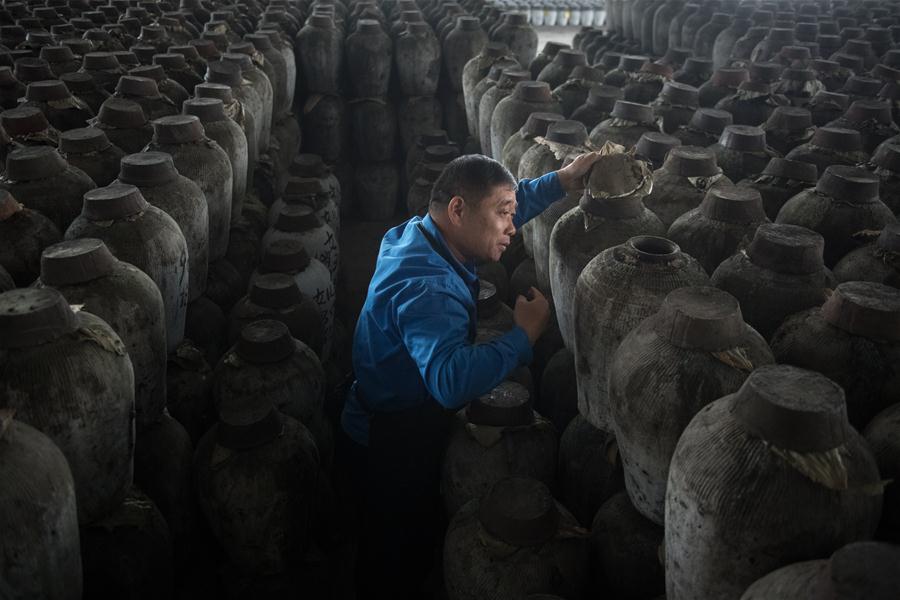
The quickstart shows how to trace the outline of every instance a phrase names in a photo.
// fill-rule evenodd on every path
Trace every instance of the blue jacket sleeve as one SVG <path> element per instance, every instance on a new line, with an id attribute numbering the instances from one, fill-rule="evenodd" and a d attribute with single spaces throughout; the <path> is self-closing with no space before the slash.
<path id="1" fill-rule="evenodd" d="M 480 395 L 487 393 L 503 381 L 510 372 L 521 364 L 527 364 L 532 359 L 532 350 L 525 331 L 518 327 L 500 337 L 485 343 L 472 345 L 468 341 L 468 313 L 464 304 L 448 290 L 424 283 L 408 288 L 396 305 L 396 319 L 404 344 L 416 364 L 428 391 L 440 404 L 449 409 L 458 409 Z"/>
<path id="2" fill-rule="evenodd" d="M 550 204 L 561 199 L 566 195 L 558 176 L 554 171 L 535 179 L 523 179 L 519 181 L 516 194 L 517 208 L 513 223 L 517 229 L 544 211 Z"/>

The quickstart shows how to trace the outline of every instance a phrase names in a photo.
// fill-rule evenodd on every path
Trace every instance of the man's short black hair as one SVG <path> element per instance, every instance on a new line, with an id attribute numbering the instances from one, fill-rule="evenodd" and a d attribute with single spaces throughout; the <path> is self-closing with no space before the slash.
<path id="1" fill-rule="evenodd" d="M 433 185 L 430 202 L 434 204 L 446 205 L 453 196 L 460 196 L 468 203 L 476 206 L 498 186 L 507 186 L 515 190 L 517 183 L 510 171 L 499 162 L 481 154 L 471 154 L 461 156 L 448 163 L 441 174 Z"/>

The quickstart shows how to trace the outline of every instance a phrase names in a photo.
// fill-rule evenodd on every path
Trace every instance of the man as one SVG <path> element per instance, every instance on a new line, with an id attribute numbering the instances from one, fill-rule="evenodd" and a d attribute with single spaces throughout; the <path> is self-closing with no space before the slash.
<path id="1" fill-rule="evenodd" d="M 513 369 L 532 361 L 532 346 L 549 323 L 549 302 L 533 287 L 529 299 L 519 295 L 514 310 L 515 328 L 488 343 L 474 345 L 478 286 L 476 263 L 499 260 L 517 228 L 581 185 L 581 180 L 599 156 L 592 153 L 579 156 L 569 166 L 534 180 L 516 181 L 500 163 L 481 155 L 465 155 L 449 163 L 433 186 L 428 215 L 414 218 L 386 232 L 353 340 L 355 378 L 340 420 L 349 440 L 344 440 L 362 499 L 364 521 L 359 559 L 358 580 L 359 598 L 418 598 L 433 561 L 441 514 L 439 495 L 440 464 L 450 420 L 448 415 L 500 384 Z"/>

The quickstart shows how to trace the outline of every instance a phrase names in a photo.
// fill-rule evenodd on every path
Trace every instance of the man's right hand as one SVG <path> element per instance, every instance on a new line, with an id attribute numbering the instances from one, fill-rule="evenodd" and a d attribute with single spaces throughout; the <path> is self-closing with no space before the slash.
<path id="1" fill-rule="evenodd" d="M 548 301 L 538 289 L 531 287 L 529 291 L 530 299 L 520 294 L 517 299 L 514 310 L 514 323 L 525 331 L 532 346 L 546 329 L 550 318 L 550 310 Z"/>

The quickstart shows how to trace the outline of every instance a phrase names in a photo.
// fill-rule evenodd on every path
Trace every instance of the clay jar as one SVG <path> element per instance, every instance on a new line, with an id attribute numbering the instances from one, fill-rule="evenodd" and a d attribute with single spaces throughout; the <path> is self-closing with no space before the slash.
<path id="1" fill-rule="evenodd" d="M 626 154 L 613 154 L 601 158 L 592 169 L 586 189 L 577 206 L 562 215 L 553 227 L 549 242 L 549 263 L 548 274 L 557 318 L 564 343 L 571 351 L 575 346 L 574 305 L 576 284 L 579 276 L 587 264 L 602 251 L 625 242 L 636 235 L 664 235 L 665 228 L 658 218 L 644 206 L 642 201 L 651 187 L 651 176 L 643 164 Z"/>
<path id="2" fill-rule="evenodd" d="M 315 178 L 319 180 L 325 190 L 329 200 L 331 201 L 343 211 L 347 208 L 342 201 L 341 187 L 337 177 L 325 163 L 319 155 L 307 153 L 303 153 L 297 155 L 292 162 L 290 168 L 290 174 L 294 176 L 306 178 Z"/>
<path id="3" fill-rule="evenodd" d="M 781 80 L 775 88 L 776 93 L 788 98 L 794 106 L 807 107 L 816 95 L 826 90 L 824 84 L 817 79 L 816 72 L 809 68 L 789 67 L 781 74 Z"/>
<path id="4" fill-rule="evenodd" d="M 896 478 L 900 472 L 900 462 L 897 457 L 900 446 L 900 439 L 897 434 L 897 426 L 900 421 L 900 404 L 894 404 L 877 415 L 867 426 L 864 433 L 866 439 L 872 449 L 878 463 L 880 475 L 884 478 Z M 896 542 L 900 537 L 900 513 L 897 509 L 900 490 L 890 485 L 885 489 L 884 508 L 878 532 L 878 538 Z"/>
<path id="5" fill-rule="evenodd" d="M 153 134 L 153 129 L 140 105 L 133 101 L 120 98 L 109 98 L 103 102 L 96 118 L 90 121 L 91 126 L 103 130 L 109 140 L 126 153 L 140 152 L 151 141 Z"/>
<path id="6" fill-rule="evenodd" d="M 614 353 L 623 338 L 642 320 L 654 312 L 668 293 L 674 289 L 688 285 L 706 285 L 709 279 L 697 261 L 681 251 L 675 243 L 663 238 L 648 236 L 637 236 L 625 243 L 605 250 L 587 264 L 578 279 L 575 292 L 574 317 L 576 371 L 579 384 L 579 411 L 593 426 L 607 431 L 611 430 L 608 393 L 608 370 Z"/>
<path id="7" fill-rule="evenodd" d="M 780 158 L 773 158 L 759 176 L 743 180 L 738 184 L 755 189 L 761 196 L 766 215 L 770 220 L 774 220 L 782 206 L 791 198 L 805 189 L 815 186 L 817 179 L 817 170 L 815 165 L 805 162 Z"/>
<path id="8" fill-rule="evenodd" d="M 241 396 L 217 407 L 218 421 L 198 443 L 193 462 L 199 505 L 213 533 L 224 549 L 231 563 L 250 573 L 281 573 L 291 568 L 293 562 L 309 545 L 317 477 L 320 469 L 318 453 L 312 435 L 302 423 L 277 411 L 265 395 Z M 224 461 L 218 457 L 223 455 L 229 457 Z M 273 505 L 272 498 L 280 499 Z"/>
<path id="9" fill-rule="evenodd" d="M 136 267 L 116 259 L 101 240 L 88 238 L 63 242 L 46 248 L 41 257 L 41 273 L 35 287 L 52 287 L 59 291 L 70 305 L 82 305 L 84 310 L 103 319 L 121 339 L 131 361 L 134 375 L 134 395 L 136 424 L 139 430 L 161 419 L 166 403 L 166 341 L 164 305 L 160 292 L 153 280 Z"/>
<path id="10" fill-rule="evenodd" d="M 110 142 L 103 130 L 93 127 L 66 130 L 60 134 L 59 151 L 69 164 L 84 171 L 99 186 L 106 186 L 115 179 L 119 168 L 119 163 L 124 154 L 122 150 Z"/>
<path id="11" fill-rule="evenodd" d="M 568 597 L 584 587 L 587 579 L 586 542 L 583 538 L 561 535 L 561 531 L 577 526 L 577 521 L 562 505 L 555 501 L 547 487 L 538 481 L 524 478 L 508 478 L 495 483 L 483 498 L 469 502 L 459 510 L 450 523 L 444 544 L 444 574 L 448 597 L 452 600 L 475 600 L 491 593 L 504 598 L 524 597 L 527 592 L 538 589 Z"/>
<path id="12" fill-rule="evenodd" d="M 766 144 L 784 156 L 794 148 L 810 141 L 814 133 L 814 129 L 809 111 L 803 108 L 779 106 L 773 112 L 762 128 L 766 133 Z"/>
<path id="13" fill-rule="evenodd" d="M 666 82 L 670 81 L 672 77 L 672 69 L 667 65 L 648 61 L 643 64 L 638 72 L 633 74 L 623 90 L 623 99 L 639 103 L 652 103 L 658 96 Z"/>
<path id="14" fill-rule="evenodd" d="M 168 78 L 174 81 L 188 91 L 192 91 L 194 87 L 203 81 L 201 75 L 195 71 L 187 61 L 186 57 L 179 53 L 173 53 L 168 53 L 155 54 L 153 57 L 153 64 L 163 68 Z"/>
<path id="15" fill-rule="evenodd" d="M 88 120 L 94 116 L 93 112 L 85 102 L 72 95 L 64 83 L 57 80 L 35 82 L 28 84 L 25 94 L 25 102 L 20 106 L 33 106 L 39 108 L 45 115 L 50 124 L 59 131 L 64 131 L 85 126 Z"/>
<path id="16" fill-rule="evenodd" d="M 900 224 L 887 224 L 873 242 L 850 252 L 837 263 L 834 269 L 834 276 L 839 282 L 856 281 L 870 281 L 900 288 L 900 262 L 897 257 L 900 252 Z"/>
<path id="17" fill-rule="evenodd" d="M 120 76 L 124 75 L 125 71 L 113 54 L 106 52 L 90 52 L 84 55 L 80 72 L 90 75 L 96 84 L 107 92 L 111 94 L 115 91 L 115 87 Z"/>
<path id="18" fill-rule="evenodd" d="M 553 90 L 568 80 L 573 70 L 577 67 L 587 65 L 587 59 L 584 53 L 579 50 L 567 49 L 561 49 L 556 54 L 551 62 L 544 67 L 539 73 L 536 80 L 546 82 Z"/>
<path id="19" fill-rule="evenodd" d="M 81 65 L 81 62 L 72 51 L 70 47 L 60 45 L 58 46 L 45 46 L 40 49 L 39 57 L 47 62 L 54 75 L 58 77 L 66 73 L 77 72 Z"/>
<path id="20" fill-rule="evenodd" d="M 761 173 L 772 157 L 780 156 L 766 144 L 765 132 L 761 128 L 742 125 L 728 125 L 723 131 L 717 143 L 709 148 L 715 153 L 717 162 L 723 173 L 733 181 L 737 181 L 755 174 Z"/>
<path id="21" fill-rule="evenodd" d="M 488 36 L 481 28 L 479 20 L 475 17 L 461 16 L 455 19 L 455 26 L 444 38 L 442 46 L 442 54 L 447 80 L 451 90 L 456 93 L 464 92 L 463 81 L 463 69 L 470 60 L 481 53 L 488 41 Z"/>
<path id="22" fill-rule="evenodd" d="M 311 93 L 335 93 L 339 91 L 343 64 L 343 33 L 335 27 L 332 19 L 323 15 L 312 15 L 295 38 L 295 55 L 299 76 L 307 91 Z"/>
<path id="23" fill-rule="evenodd" d="M 802 227 L 780 224 L 764 224 L 758 227 L 748 248 L 723 261 L 712 275 L 713 284 L 735 296 L 740 302 L 744 320 L 768 339 L 787 316 L 808 308 L 821 305 L 826 299 L 826 290 L 834 286 L 834 278 L 823 262 L 824 239 L 817 233 Z"/>
<path id="24" fill-rule="evenodd" d="M 762 337 L 743 321 L 738 301 L 725 292 L 712 287 L 683 287 L 667 295 L 658 312 L 643 321 L 621 342 L 610 367 L 610 400 L 612 419 L 625 471 L 626 488 L 633 504 L 642 515 L 660 526 L 664 524 L 666 486 L 671 458 L 682 432 L 696 413 L 711 402 L 727 394 L 736 392 L 753 369 L 774 362 L 772 352 Z"/>
<path id="25" fill-rule="evenodd" d="M 273 126 L 273 105 L 274 93 L 271 82 L 262 70 L 256 67 L 248 54 L 253 52 L 252 45 L 246 44 L 232 44 L 229 48 L 229 52 L 223 55 L 222 60 L 240 66 L 242 87 L 252 87 L 260 99 L 261 109 L 259 117 L 256 121 L 259 137 L 259 149 L 261 154 L 265 153 L 269 148 L 271 131 Z"/>
<path id="26" fill-rule="evenodd" d="M 553 94 L 559 98 L 564 115 L 570 116 L 588 100 L 590 89 L 596 85 L 601 85 L 602 79 L 602 71 L 593 67 L 583 66 L 576 66 L 572 71 L 566 81 L 553 90 Z"/>
<path id="27" fill-rule="evenodd" d="M 537 143 L 535 138 L 545 136 L 550 125 L 555 122 L 563 120 L 563 116 L 556 113 L 535 112 L 528 116 L 526 123 L 514 134 L 510 137 L 504 145 L 501 163 L 512 173 L 517 173 L 521 159 L 526 152 Z"/>
<path id="28" fill-rule="evenodd" d="M 864 230 L 881 230 L 885 224 L 897 222 L 892 212 L 879 198 L 879 179 L 861 167 L 829 166 L 814 188 L 802 192 L 788 201 L 778 213 L 777 222 L 803 226 L 818 232 L 825 238 L 825 264 L 832 268 L 842 256 L 861 245 L 857 233 Z"/>
<path id="29" fill-rule="evenodd" d="M 79 525 L 85 525 L 101 518 L 120 503 L 132 481 L 132 460 L 134 445 L 134 380 L 131 364 L 122 341 L 107 323 L 86 311 L 74 312 L 60 292 L 52 289 L 21 289 L 0 294 L 0 352 L 3 356 L 1 376 L 3 407 L 15 410 L 17 418 L 48 435 L 65 455 L 71 469 L 75 487 Z"/>
<path id="30" fill-rule="evenodd" d="M 708 273 L 712 274 L 721 262 L 735 253 L 737 249 L 747 244 L 758 226 L 769 221 L 764 211 L 761 196 L 755 189 L 736 186 L 719 186 L 708 192 L 699 207 L 691 210 L 677 218 L 669 228 L 667 237 L 679 245 L 683 251 L 696 258 Z"/>
<path id="31" fill-rule="evenodd" d="M 3 281 L 9 289 L 28 286 L 40 275 L 40 255 L 44 248 L 61 240 L 61 234 L 58 228 L 45 216 L 20 204 L 13 195 L 4 189 L 0 189 L 0 269 L 4 270 L 4 275 L 12 279 Z"/>
<path id="32" fill-rule="evenodd" d="M 392 41 L 377 20 L 361 19 L 357 22 L 356 30 L 347 37 L 345 43 L 346 55 L 345 59 L 351 96 L 357 98 L 374 98 L 386 96 L 391 76 L 392 60 Z"/>
<path id="33" fill-rule="evenodd" d="M 240 69 L 237 65 L 220 61 L 209 63 L 205 77 L 207 82 L 196 87 L 195 91 L 198 97 L 212 97 L 221 99 L 225 105 L 226 114 L 242 128 L 247 142 L 248 160 L 247 181 L 252 181 L 253 170 L 259 157 L 260 149 L 260 126 L 256 121 L 261 118 L 261 101 L 252 86 L 243 86 Z M 217 86 L 224 86 L 230 89 L 229 93 Z"/>
<path id="34" fill-rule="evenodd" d="M 232 183 L 231 222 L 236 221 L 241 213 L 246 192 L 248 168 L 248 145 L 246 136 L 240 126 L 226 114 L 224 101 L 217 98 L 194 98 L 183 103 L 183 114 L 195 116 L 200 120 L 206 136 L 217 143 L 227 156 L 231 165 Z"/>
<path id="35" fill-rule="evenodd" d="M 148 78 L 154 80 L 160 93 L 171 101 L 175 106 L 175 113 L 178 113 L 183 102 L 189 98 L 188 91 L 178 83 L 168 77 L 164 69 L 159 64 L 147 64 L 145 65 L 136 67 L 129 70 L 129 75 L 134 76 Z"/>
<path id="36" fill-rule="evenodd" d="M 333 448 L 333 439 L 325 421 L 323 410 L 326 388 L 325 372 L 316 354 L 304 343 L 292 337 L 286 325 L 280 321 L 263 319 L 253 322 L 243 327 L 237 342 L 220 360 L 213 373 L 213 397 L 217 405 L 237 405 L 256 395 L 267 398 L 278 411 L 303 423 L 314 436 L 321 460 L 329 463 Z"/>
<path id="37" fill-rule="evenodd" d="M 863 541 L 849 544 L 837 551 L 827 560 L 820 559 L 798 562 L 779 568 L 754 582 L 741 596 L 741 600 L 760 600 L 779 596 L 807 600 L 824 597 L 845 598 L 855 595 L 873 598 L 888 598 L 900 585 L 896 565 L 900 559 L 900 551 L 893 545 L 887 543 Z"/>
<path id="38" fill-rule="evenodd" d="M 553 112 L 561 114 L 562 110 L 558 102 L 553 98 L 550 88 L 545 82 L 519 81 L 510 95 L 499 102 L 494 110 L 490 120 L 490 135 L 492 156 L 500 156 L 506 140 L 511 136 L 527 121 L 528 115 L 534 112 Z"/>
<path id="39" fill-rule="evenodd" d="M 688 123 L 679 127 L 672 135 L 686 146 L 693 146 L 706 147 L 716 143 L 725 127 L 732 124 L 733 120 L 731 114 L 725 111 L 709 108 L 699 108 L 692 115 Z"/>
<path id="40" fill-rule="evenodd" d="M 537 52 L 538 38 L 537 32 L 528 22 L 527 16 L 520 13 L 508 13 L 505 22 L 492 32 L 491 39 L 497 42 L 505 43 L 520 65 L 529 65 L 536 56 Z"/>
<path id="41" fill-rule="evenodd" d="M 68 164 L 55 149 L 47 146 L 19 147 L 7 156 L 5 173 L 0 178 L 0 188 L 5 189 L 28 208 L 35 210 L 48 217 L 60 231 L 64 231 L 80 212 L 84 194 L 95 187 L 93 180 L 79 169 Z"/>
<path id="42" fill-rule="evenodd" d="M 543 48 L 532 60 L 529 64 L 528 67 L 533 79 L 537 80 L 540 73 L 547 65 L 551 63 L 560 50 L 570 48 L 569 44 L 558 43 L 560 42 L 547 41 Z"/>
<path id="43" fill-rule="evenodd" d="M 730 68 L 724 67 L 716 70 L 710 79 L 699 87 L 698 94 L 698 102 L 701 107 L 712 108 L 722 99 L 736 92 L 741 83 L 749 80 L 749 74 L 747 70 L 742 68 Z"/>
<path id="44" fill-rule="evenodd" d="M 437 91 L 441 66 L 441 46 L 430 26 L 426 23 L 408 23 L 405 30 L 396 38 L 394 48 L 394 67 L 397 77 L 401 93 L 405 96 L 434 96 Z"/>
<path id="45" fill-rule="evenodd" d="M 699 206 L 708 191 L 732 183 L 717 165 L 715 156 L 709 149 L 691 146 L 677 146 L 669 152 L 661 168 L 653 172 L 653 185 L 651 193 L 645 197 L 643 201 L 647 208 L 656 214 L 666 229 L 681 215 Z"/>
<path id="46" fill-rule="evenodd" d="M 206 136 L 202 125 L 197 117 L 192 115 L 177 115 L 154 120 L 154 137 L 145 150 L 169 153 L 172 157 L 175 167 L 181 175 L 197 183 L 206 198 L 209 216 L 209 261 L 214 262 L 224 257 L 227 250 L 231 216 L 232 172 L 229 157 L 217 143 Z"/>
<path id="47" fill-rule="evenodd" d="M 590 133 L 590 142 L 597 147 L 601 146 L 608 141 L 630 148 L 635 145 L 645 132 L 658 130 L 651 106 L 644 104 L 640 104 L 623 100 L 617 100 L 609 118 L 597 125 Z"/>
<path id="48" fill-rule="evenodd" d="M 453 516 L 466 502 L 483 497 L 494 483 L 508 477 L 529 477 L 550 486 L 555 481 L 556 465 L 557 433 L 552 424 L 534 411 L 528 391 L 521 384 L 505 381 L 488 393 L 478 398 L 456 414 L 442 468 L 442 494 L 447 514 Z"/>
<path id="49" fill-rule="evenodd" d="M 303 150 L 321 155 L 324 160 L 330 163 L 334 163 L 346 158 L 350 133 L 349 129 L 350 121 L 347 108 L 343 100 L 338 95 L 313 95 L 303 107 Z M 403 113 L 399 112 L 399 125 L 402 136 L 403 130 Z"/>
<path id="50" fill-rule="evenodd" d="M 173 101 L 159 92 L 156 82 L 150 78 L 127 75 L 120 78 L 116 86 L 115 97 L 131 100 L 139 104 L 149 119 L 153 120 L 160 117 L 178 114 L 178 109 Z"/>
<path id="51" fill-rule="evenodd" d="M 332 229 L 338 238 L 340 234 L 340 216 L 338 207 L 331 198 L 322 181 L 316 178 L 292 177 L 288 178 L 283 194 L 272 206 L 270 210 L 269 225 L 274 224 L 282 207 L 288 204 L 303 204 L 313 208 L 317 217 L 326 225 Z"/>
<path id="52" fill-rule="evenodd" d="M 881 511 L 881 492 L 865 489 L 879 481 L 877 463 L 860 435 L 847 422 L 843 393 L 838 385 L 817 373 L 784 365 L 768 365 L 755 370 L 738 391 L 708 405 L 697 414 L 681 436 L 671 461 L 666 495 L 665 536 L 667 597 L 676 600 L 691 597 L 717 598 L 738 597 L 755 579 L 788 562 L 825 555 L 846 543 L 872 536 Z M 743 500 L 749 492 L 768 501 L 750 506 Z M 721 508 L 712 513 L 700 509 L 711 501 Z M 784 516 L 794 506 L 806 507 L 786 520 Z M 795 425 L 785 428 L 785 418 Z"/>
<path id="53" fill-rule="evenodd" d="M 569 118 L 583 122 L 588 130 L 592 129 L 608 118 L 617 100 L 623 99 L 623 89 L 598 83 L 591 86 L 584 104 L 576 108 Z"/>
<path id="54" fill-rule="evenodd" d="M 232 344 L 239 339 L 241 330 L 248 324 L 261 319 L 273 319 L 285 323 L 293 337 L 305 343 L 318 355 L 322 355 L 324 336 L 323 322 L 314 301 L 300 291 L 292 276 L 281 273 L 269 273 L 258 277 L 250 286 L 249 293 L 235 304 L 229 315 L 229 340 Z"/>
<path id="55" fill-rule="evenodd" d="M 304 205 L 285 205 L 280 211 L 274 223 L 266 233 L 262 241 L 263 245 L 278 239 L 297 239 L 303 243 L 309 255 L 319 260 L 329 268 L 333 282 L 336 281 L 339 262 L 339 252 L 337 240 L 332 229 L 323 223 L 317 216 L 314 208 Z"/>
<path id="56" fill-rule="evenodd" d="M 828 126 L 817 128 L 808 143 L 795 147 L 786 155 L 787 159 L 814 164 L 820 173 L 824 173 L 827 168 L 832 165 L 838 165 L 855 166 L 865 161 L 868 155 L 862 149 L 862 138 L 857 130 Z"/>
<path id="57" fill-rule="evenodd" d="M 879 144 L 891 137 L 900 134 L 900 130 L 892 118 L 890 104 L 875 100 L 858 100 L 853 102 L 845 114 L 840 118 L 828 124 L 829 127 L 836 127 L 856 130 L 860 132 L 863 150 L 871 155 Z"/>
<path id="58" fill-rule="evenodd" d="M 661 130 L 666 133 L 674 133 L 680 126 L 687 126 L 698 107 L 698 90 L 689 85 L 668 81 L 663 86 L 658 98 L 651 103 L 655 117 L 661 121 Z"/>
<path id="59" fill-rule="evenodd" d="M 878 413 L 896 400 L 896 388 L 900 383 L 895 367 L 900 347 L 900 290 L 873 282 L 852 281 L 839 284 L 824 305 L 788 317 L 772 336 L 772 349 L 778 361 L 819 372 L 841 386 L 846 396 L 848 420 L 855 427 L 862 428 Z"/>
<path id="60" fill-rule="evenodd" d="M 102 240 L 116 257 L 139 268 L 153 280 L 161 292 L 165 309 L 167 349 L 173 351 L 183 340 L 188 299 L 189 268 L 187 243 L 178 224 L 162 210 L 149 204 L 135 186 L 115 183 L 86 193 L 82 213 L 65 232 L 65 239 L 97 238 Z"/>
<path id="61" fill-rule="evenodd" d="M 17 566 L 6 575 L 6 585 L 24 596 L 61 600 L 75 599 L 82 595 L 82 566 L 74 485 L 71 470 L 64 455 L 51 439 L 32 427 L 13 419 L 13 411 L 5 409 L 0 412 L 0 462 L 3 466 L 0 473 L 9 489 L 0 505 L 4 538 L 0 553 L 4 558 L 16 556 Z"/>
<path id="62" fill-rule="evenodd" d="M 206 291 L 209 259 L 209 231 L 210 221 L 207 201 L 199 186 L 178 172 L 169 153 L 162 152 L 143 152 L 126 156 L 122 160 L 117 182 L 137 187 L 146 201 L 165 212 L 177 223 L 183 234 L 188 247 L 189 302 L 196 300 Z"/>
<path id="63" fill-rule="evenodd" d="M 493 131 L 494 127 L 493 122 L 494 115 L 499 104 L 513 93 L 518 83 L 527 81 L 528 72 L 517 68 L 503 70 L 496 85 L 487 89 L 481 97 L 478 107 L 478 115 L 479 139 L 482 146 L 482 152 L 491 157 L 501 157 L 503 146 L 494 147 Z M 522 114 L 526 111 L 535 112 L 538 110 L 530 110 L 526 102 L 519 102 L 517 107 Z M 511 131 L 507 137 L 512 136 Z M 506 144 L 504 139 L 501 144 Z"/>
<path id="64" fill-rule="evenodd" d="M 323 324 L 324 338 L 322 354 L 323 361 L 330 356 L 334 334 L 335 290 L 327 267 L 320 261 L 309 256 L 302 242 L 297 240 L 283 239 L 264 245 L 259 265 L 250 277 L 251 286 L 261 275 L 269 273 L 283 273 L 291 276 L 295 281 L 299 290 L 314 301 L 318 309 Z"/>

